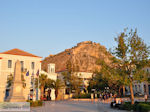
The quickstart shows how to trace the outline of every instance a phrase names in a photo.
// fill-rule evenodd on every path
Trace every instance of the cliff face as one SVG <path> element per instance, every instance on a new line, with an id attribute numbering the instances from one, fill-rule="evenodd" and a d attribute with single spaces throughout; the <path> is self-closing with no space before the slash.
<path id="1" fill-rule="evenodd" d="M 45 71 L 47 71 L 47 64 L 51 63 L 55 63 L 56 65 L 56 71 L 66 70 L 66 64 L 69 62 L 71 62 L 72 65 L 77 68 L 78 66 L 78 71 L 85 72 L 92 72 L 98 69 L 100 69 L 100 67 L 101 66 L 97 65 L 98 60 L 103 60 L 107 63 L 109 64 L 110 62 L 109 58 L 112 57 L 110 53 L 107 51 L 105 47 L 100 45 L 99 43 L 95 43 L 90 41 L 83 41 L 85 42 L 78 43 L 77 46 L 74 47 L 70 49 L 66 49 L 66 50 L 58 54 L 54 55 L 50 55 L 50 56 L 45 58 L 42 62 L 42 69 Z"/>

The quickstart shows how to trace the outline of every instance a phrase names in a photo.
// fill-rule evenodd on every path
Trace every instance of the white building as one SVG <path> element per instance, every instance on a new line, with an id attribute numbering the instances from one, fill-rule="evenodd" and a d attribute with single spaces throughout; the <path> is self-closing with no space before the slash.
<path id="1" fill-rule="evenodd" d="M 40 71 L 41 69 L 41 61 L 42 57 L 37 56 L 27 52 L 23 51 L 19 49 L 13 49 L 8 51 L 0 53 L 0 85 L 0 102 L 1 102 L 5 101 L 9 94 L 9 89 L 7 85 L 7 81 L 11 74 L 14 75 L 14 69 L 16 61 L 19 60 L 21 64 L 21 66 L 22 76 L 23 76 L 25 81 L 24 84 L 25 87 L 23 91 L 25 99 L 29 99 L 29 96 L 33 96 L 34 99 L 39 99 L 37 98 L 41 96 L 38 93 L 38 97 L 36 91 L 33 85 L 33 81 L 32 79 L 37 77 L 36 75 L 37 71 Z M 28 71 L 29 75 L 27 77 L 26 74 Z"/>
<path id="2" fill-rule="evenodd" d="M 146 81 L 142 82 L 134 81 L 133 84 L 133 90 L 134 94 L 145 95 L 146 93 L 149 97 L 150 95 L 150 83 L 149 83 Z M 148 73 L 150 73 L 150 67 L 145 67 L 144 70 Z M 131 88 L 127 87 L 126 86 L 127 94 L 130 94 L 130 89 Z"/>
<path id="3" fill-rule="evenodd" d="M 92 78 L 93 77 L 93 73 L 87 72 L 76 72 L 73 74 L 76 74 L 81 80 L 82 78 L 83 84 L 83 86 L 87 88 L 89 86 L 89 82 Z"/>
<path id="4" fill-rule="evenodd" d="M 44 74 L 48 76 L 48 78 L 53 80 L 56 81 L 57 79 L 57 73 L 55 73 L 55 64 L 51 63 L 49 64 L 48 65 L 48 73 L 44 71 L 41 71 L 40 74 Z M 51 89 L 50 95 L 51 99 L 51 100 L 55 100 L 55 89 Z M 47 92 L 47 94 L 48 94 L 48 93 Z"/>
<path id="5" fill-rule="evenodd" d="M 83 93 L 84 90 L 84 92 L 88 92 L 87 89 L 88 85 L 89 87 L 89 82 L 92 78 L 93 77 L 93 73 L 87 72 L 76 72 L 72 73 L 72 75 L 76 75 L 77 76 L 83 81 L 81 89 Z M 68 99 L 72 97 L 72 92 L 70 95 L 69 90 L 69 88 L 65 87 L 62 89 L 61 89 L 59 94 L 61 95 L 58 95 L 63 97 L 59 98 L 63 100 L 64 99 Z M 64 70 L 58 71 L 57 70 L 58 78 L 58 79 L 63 80 L 63 75 L 62 74 L 63 72 L 67 72 L 67 70 L 65 69 Z"/>

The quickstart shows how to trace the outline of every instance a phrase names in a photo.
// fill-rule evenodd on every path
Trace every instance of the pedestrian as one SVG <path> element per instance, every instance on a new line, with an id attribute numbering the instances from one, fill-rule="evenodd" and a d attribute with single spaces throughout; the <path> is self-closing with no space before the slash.
<path id="1" fill-rule="evenodd" d="M 103 100 L 105 100 L 105 95 L 103 93 Z"/>
<path id="2" fill-rule="evenodd" d="M 112 93 L 110 93 L 110 98 L 112 98 Z"/>
<path id="3" fill-rule="evenodd" d="M 102 99 L 102 95 L 101 92 L 99 96 L 101 102 Z"/>
<path id="4" fill-rule="evenodd" d="M 147 94 L 145 94 L 144 99 L 145 97 L 145 102 L 147 102 L 148 96 L 147 98 Z"/>
<path id="5" fill-rule="evenodd" d="M 93 104 L 94 95 L 95 94 L 91 93 L 91 101 Z"/>
<path id="6" fill-rule="evenodd" d="M 97 93 L 95 93 L 95 103 L 97 100 Z"/>

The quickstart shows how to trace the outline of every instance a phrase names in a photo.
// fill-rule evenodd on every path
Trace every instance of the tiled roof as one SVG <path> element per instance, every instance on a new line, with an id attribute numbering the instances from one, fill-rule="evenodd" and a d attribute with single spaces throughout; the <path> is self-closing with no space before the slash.
<path id="1" fill-rule="evenodd" d="M 25 56 L 34 57 L 43 58 L 32 54 L 19 49 L 15 48 L 16 49 L 7 50 L 9 51 L 1 52 L 0 54 L 5 54 L 18 55 Z"/>

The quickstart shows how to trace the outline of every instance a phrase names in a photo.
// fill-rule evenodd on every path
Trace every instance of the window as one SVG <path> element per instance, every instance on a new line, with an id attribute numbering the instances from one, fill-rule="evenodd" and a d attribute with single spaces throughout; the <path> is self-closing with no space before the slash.
<path id="1" fill-rule="evenodd" d="M 12 68 L 12 60 L 8 60 L 8 68 Z"/>
<path id="2" fill-rule="evenodd" d="M 135 85 L 135 91 L 137 91 L 137 85 Z"/>
<path id="3" fill-rule="evenodd" d="M 24 62 L 22 61 L 20 61 L 21 65 L 21 72 L 25 71 L 24 70 Z"/>
<path id="4" fill-rule="evenodd" d="M 50 72 L 53 73 L 55 72 L 53 67 L 52 69 L 51 67 Z"/>
<path id="5" fill-rule="evenodd" d="M 141 86 L 139 85 L 138 84 L 139 88 L 139 92 L 141 92 Z"/>
<path id="6" fill-rule="evenodd" d="M 33 61 L 31 64 L 31 68 L 34 69 L 35 67 L 35 63 Z"/>

